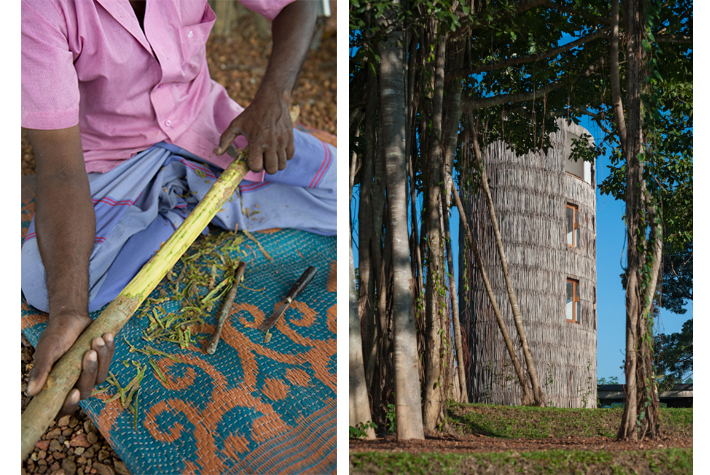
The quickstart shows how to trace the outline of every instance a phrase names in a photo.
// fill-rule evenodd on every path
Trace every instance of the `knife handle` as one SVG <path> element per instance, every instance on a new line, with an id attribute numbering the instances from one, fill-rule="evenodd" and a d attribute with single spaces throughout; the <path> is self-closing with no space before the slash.
<path id="1" fill-rule="evenodd" d="M 314 277 L 317 271 L 317 269 L 313 266 L 309 266 L 299 278 L 290 290 L 286 298 L 289 303 L 295 299 Z"/>

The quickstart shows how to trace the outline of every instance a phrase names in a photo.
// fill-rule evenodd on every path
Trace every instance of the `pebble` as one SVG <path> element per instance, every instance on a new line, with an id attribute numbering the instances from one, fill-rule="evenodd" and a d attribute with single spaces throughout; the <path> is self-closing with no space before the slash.
<path id="1" fill-rule="evenodd" d="M 66 415 L 62 417 L 57 421 L 57 425 L 61 427 L 65 427 L 69 425 L 70 417 L 69 415 Z"/>
<path id="2" fill-rule="evenodd" d="M 123 462 L 119 461 L 116 459 L 114 459 L 114 468 L 117 474 L 120 475 L 131 475 L 130 473 Z"/>
<path id="3" fill-rule="evenodd" d="M 61 430 L 58 428 L 54 428 L 49 432 L 47 433 L 45 438 L 48 439 L 57 439 L 61 434 Z"/>
<path id="4" fill-rule="evenodd" d="M 109 458 L 109 452 L 106 450 L 102 450 L 104 449 L 100 450 L 97 457 L 100 462 L 102 462 L 108 458 Z"/>
<path id="5" fill-rule="evenodd" d="M 98 462 L 93 464 L 93 466 L 92 473 L 95 469 L 99 475 L 115 475 L 115 473 L 113 469 L 107 465 Z"/>
<path id="6" fill-rule="evenodd" d="M 84 447 L 79 446 L 74 449 L 74 454 L 76 455 L 80 455 L 84 453 L 85 449 Z"/>
<path id="7" fill-rule="evenodd" d="M 76 473 L 76 464 L 75 462 L 70 460 L 71 459 L 66 459 L 62 461 L 62 468 L 66 473 L 66 475 L 75 475 Z"/>
<path id="8" fill-rule="evenodd" d="M 59 441 L 55 439 L 56 440 L 51 440 L 49 447 L 49 450 L 53 452 L 56 451 L 60 451 L 62 448 L 62 446 Z"/>
<path id="9" fill-rule="evenodd" d="M 36 443 L 35 446 L 41 450 L 47 450 L 47 449 L 49 446 L 50 441 L 48 440 L 41 440 Z"/>
<path id="10" fill-rule="evenodd" d="M 98 439 L 98 434 L 97 436 L 96 432 L 88 432 L 87 435 L 87 439 L 89 443 L 89 444 L 93 445 L 93 444 L 97 443 Z"/>
<path id="11" fill-rule="evenodd" d="M 69 442 L 69 445 L 73 447 L 78 447 L 87 448 L 91 446 L 91 444 L 88 439 L 86 434 L 75 434 Z"/>

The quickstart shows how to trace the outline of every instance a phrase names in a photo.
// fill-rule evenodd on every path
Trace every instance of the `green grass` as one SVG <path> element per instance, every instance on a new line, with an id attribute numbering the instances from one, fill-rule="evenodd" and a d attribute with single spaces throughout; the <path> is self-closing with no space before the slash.
<path id="1" fill-rule="evenodd" d="M 466 434 L 480 434 L 491 437 L 512 438 L 529 438 L 538 439 L 552 437 L 596 437 L 600 436 L 615 437 L 620 425 L 623 409 L 591 409 L 545 408 L 513 406 L 498 406 L 482 404 L 453 404 L 448 407 L 448 416 L 453 429 Z M 693 412 L 691 407 L 687 409 L 661 409 L 661 430 L 664 435 L 675 437 L 692 437 Z"/>
<path id="2" fill-rule="evenodd" d="M 692 474 L 693 449 L 664 448 L 660 449 L 613 452 L 601 450 L 556 450 L 516 452 L 495 452 L 468 454 L 437 452 L 413 454 L 406 452 L 371 452 L 350 454 L 350 472 L 358 474 L 393 474 L 397 473 L 418 474 L 478 474 L 491 473 L 512 474 L 613 474 Z M 578 409 L 499 406 L 479 404 L 452 404 L 447 407 L 450 426 L 463 434 L 481 434 L 489 437 L 542 439 L 550 437 L 615 437 L 620 424 L 623 409 Z M 661 431 L 666 437 L 693 437 L 693 409 L 661 409 Z"/>
<path id="3" fill-rule="evenodd" d="M 692 449 L 667 449 L 621 452 L 557 450 L 515 453 L 517 452 L 469 454 L 424 453 L 420 454 L 371 452 L 367 453 L 355 453 L 350 455 L 350 474 L 395 474 L 400 473 L 415 474 L 479 474 L 490 473 L 513 474 L 521 473 L 532 474 L 582 474 L 591 473 L 600 474 L 656 473 L 685 475 L 692 472 L 693 464 Z"/>

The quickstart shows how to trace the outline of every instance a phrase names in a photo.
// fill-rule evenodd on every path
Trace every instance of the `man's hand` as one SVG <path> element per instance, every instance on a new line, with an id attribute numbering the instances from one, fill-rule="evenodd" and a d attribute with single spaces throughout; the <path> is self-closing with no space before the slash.
<path id="1" fill-rule="evenodd" d="M 236 137 L 241 135 L 245 137 L 249 143 L 249 153 L 247 165 L 252 172 L 259 172 L 264 168 L 269 175 L 286 168 L 287 162 L 294 156 L 293 126 L 289 113 L 290 97 L 286 95 L 282 96 L 271 89 L 260 89 L 253 101 L 242 113 L 233 120 L 221 137 L 219 149 L 215 151 L 219 156 L 223 153 Z"/>
<path id="2" fill-rule="evenodd" d="M 34 359 L 34 363 L 27 389 L 27 395 L 33 396 L 40 392 L 54 363 L 68 350 L 79 336 L 89 325 L 93 321 L 87 316 L 67 314 L 53 317 L 43 332 L 37 344 Z M 92 342 L 92 349 L 85 353 L 82 362 L 82 373 L 75 387 L 68 395 L 58 416 L 74 413 L 77 409 L 79 400 L 89 398 L 94 386 L 101 383 L 106 379 L 114 351 L 113 334 L 107 333 L 103 337 L 95 338 Z"/>
<path id="3" fill-rule="evenodd" d="M 313 33 L 316 19 L 316 2 L 305 0 L 292 3 L 286 6 L 272 22 L 272 33 L 273 45 L 267 68 L 259 88 L 252 102 L 229 126 L 221 136 L 219 146 L 215 151 L 216 155 L 222 155 L 237 136 L 243 135 L 249 143 L 249 156 L 247 165 L 252 172 L 259 172 L 264 168 L 268 174 L 272 174 L 284 169 L 294 153 L 292 122 L 289 113 L 291 93 L 308 50 Z"/>

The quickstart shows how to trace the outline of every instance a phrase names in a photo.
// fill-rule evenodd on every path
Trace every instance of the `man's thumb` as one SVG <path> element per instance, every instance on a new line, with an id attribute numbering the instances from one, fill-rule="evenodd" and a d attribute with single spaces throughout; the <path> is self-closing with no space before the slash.
<path id="1" fill-rule="evenodd" d="M 33 396 L 40 392 L 46 382 L 49 373 L 56 359 L 52 359 L 52 355 L 46 355 L 41 350 L 35 352 L 34 365 L 29 377 L 26 393 L 29 396 Z"/>
<path id="2" fill-rule="evenodd" d="M 237 136 L 242 135 L 242 132 L 238 125 L 233 121 L 223 133 L 220 138 L 219 144 L 218 148 L 214 150 L 216 155 L 222 155 L 226 153 L 227 149 Z"/>

